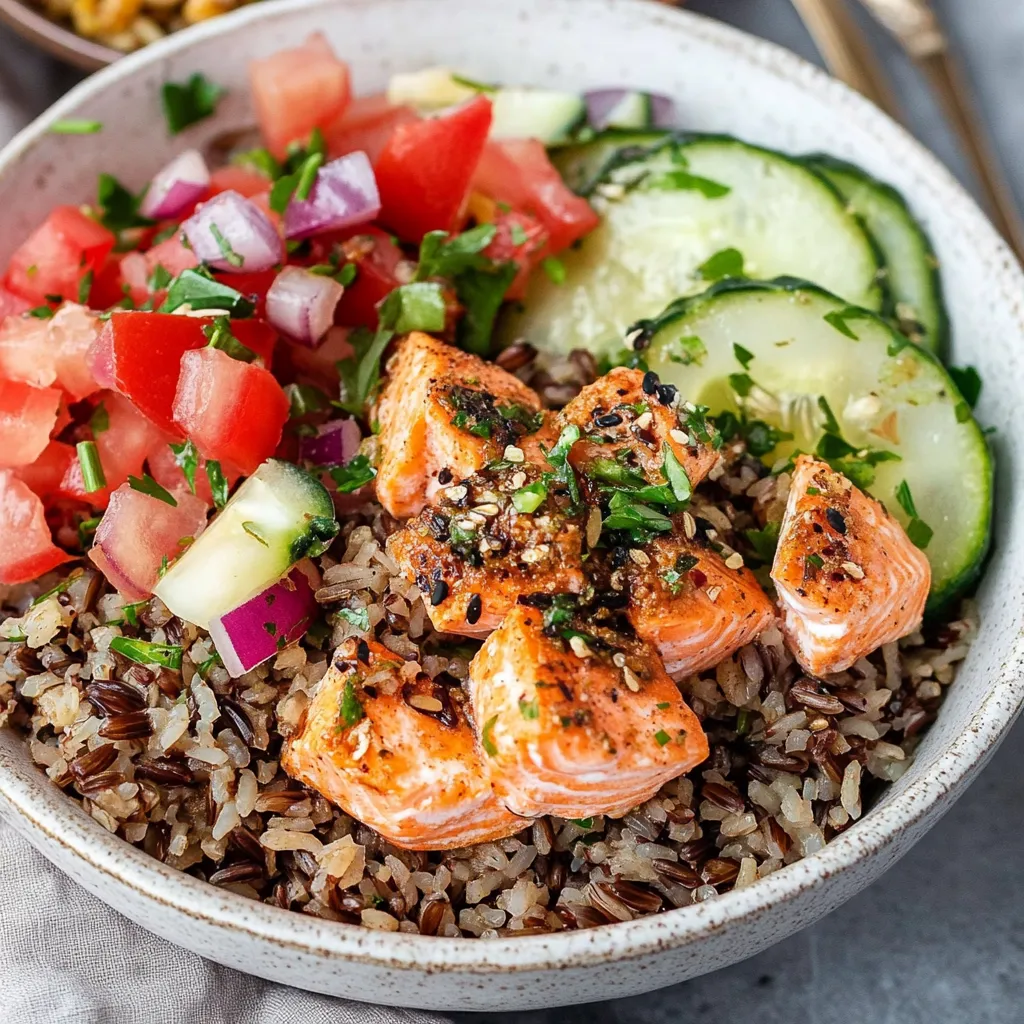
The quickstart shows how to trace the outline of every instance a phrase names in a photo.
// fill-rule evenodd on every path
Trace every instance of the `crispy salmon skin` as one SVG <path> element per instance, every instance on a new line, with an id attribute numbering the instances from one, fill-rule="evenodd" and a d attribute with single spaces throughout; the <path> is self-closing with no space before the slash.
<path id="1" fill-rule="evenodd" d="M 655 650 L 627 633 L 578 622 L 566 610 L 566 601 L 541 599 L 540 607 L 517 604 L 471 662 L 469 687 L 479 738 L 498 793 L 513 812 L 527 816 L 551 814 L 574 819 L 602 813 L 621 815 L 649 798 L 666 782 L 705 760 L 709 745 L 700 724 L 665 671 Z"/>
<path id="2" fill-rule="evenodd" d="M 786 638 L 803 669 L 816 676 L 845 670 L 880 646 L 909 634 L 920 624 L 931 583 L 930 565 L 922 552 L 914 546 L 899 523 L 882 506 L 824 463 L 802 454 L 796 461 L 772 572 L 781 607 Z"/>
<path id="3" fill-rule="evenodd" d="M 281 760 L 283 769 L 398 846 L 418 850 L 448 849 L 503 838 L 528 825 L 506 809 L 493 793 L 488 766 L 478 755 L 474 733 L 457 698 L 462 695 L 422 675 L 411 682 L 402 680 L 400 658 L 375 641 L 348 640 L 336 651 L 332 665 L 311 703 L 300 731 L 287 742 Z"/>

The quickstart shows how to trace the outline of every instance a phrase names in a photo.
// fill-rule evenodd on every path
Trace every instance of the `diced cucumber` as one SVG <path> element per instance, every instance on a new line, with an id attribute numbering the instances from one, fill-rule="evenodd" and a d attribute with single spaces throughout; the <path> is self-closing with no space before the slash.
<path id="1" fill-rule="evenodd" d="M 293 464 L 271 458 L 246 480 L 198 539 L 158 582 L 155 592 L 174 615 L 207 629 L 212 618 L 232 609 L 285 574 L 296 561 L 321 554 L 338 530 L 331 495 L 315 478 Z"/>
<path id="2" fill-rule="evenodd" d="M 794 450 L 815 451 L 823 436 L 827 413 L 820 401 L 823 397 L 836 419 L 841 437 L 856 449 L 847 473 L 884 504 L 906 526 L 911 519 L 897 494 L 905 480 L 919 519 L 934 532 L 925 549 L 934 573 L 929 610 L 937 612 L 975 580 L 988 547 L 992 506 L 993 466 L 986 439 L 949 375 L 935 356 L 907 340 L 882 319 L 805 282 L 783 279 L 774 282 L 724 281 L 699 297 L 677 300 L 658 318 L 640 324 L 649 367 L 677 387 L 689 401 L 710 407 L 711 413 L 739 412 L 795 435 L 792 441 L 781 442 L 766 460 L 786 459 Z"/>
<path id="3" fill-rule="evenodd" d="M 625 91 L 620 99 L 604 118 L 608 128 L 625 129 L 645 129 L 653 126 L 653 102 L 650 94 L 638 91 Z"/>
<path id="4" fill-rule="evenodd" d="M 814 155 L 806 159 L 810 166 L 826 177 L 843 195 L 853 212 L 861 217 L 882 251 L 887 273 L 887 284 L 894 307 L 893 312 L 900 329 L 916 342 L 941 355 L 948 342 L 948 319 L 944 304 L 938 261 L 928 237 L 899 192 L 889 185 L 875 179 L 857 166 L 823 155 Z"/>
<path id="5" fill-rule="evenodd" d="M 395 75 L 390 79 L 387 96 L 391 103 L 410 106 L 423 113 L 432 113 L 465 101 L 480 93 L 488 95 L 493 103 L 493 117 L 490 136 L 497 139 L 520 138 L 535 138 L 550 146 L 568 142 L 586 119 L 586 104 L 578 94 L 549 90 L 521 88 L 500 88 L 465 78 L 446 68 L 436 67 L 412 73 Z"/>
<path id="6" fill-rule="evenodd" d="M 622 349 L 627 329 L 638 319 L 655 315 L 675 297 L 702 292 L 716 275 L 711 257 L 730 248 L 741 256 L 745 275 L 767 279 L 783 274 L 814 280 L 857 305 L 879 310 L 883 299 L 878 252 L 858 218 L 849 212 L 835 188 L 808 167 L 781 154 L 729 138 L 664 135 L 650 145 L 630 141 L 609 152 L 609 138 L 599 137 L 592 164 L 603 168 L 589 191 L 603 222 L 574 249 L 560 255 L 566 274 L 534 273 L 522 309 L 505 317 L 499 329 L 503 343 L 524 337 L 544 352 L 563 354 L 582 348 L 599 357 Z M 568 157 L 569 164 L 586 173 L 585 154 Z"/>

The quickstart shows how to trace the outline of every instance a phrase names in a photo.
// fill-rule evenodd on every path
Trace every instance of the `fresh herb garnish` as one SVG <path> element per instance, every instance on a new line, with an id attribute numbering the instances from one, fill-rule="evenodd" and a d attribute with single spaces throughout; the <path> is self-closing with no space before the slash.
<path id="1" fill-rule="evenodd" d="M 354 414 L 361 414 L 375 392 L 379 382 L 381 357 L 393 335 L 392 330 L 381 328 L 375 333 L 361 327 L 349 333 L 348 340 L 354 351 L 353 355 L 338 362 L 337 366 L 341 380 L 341 394 L 340 407 Z"/>
<path id="2" fill-rule="evenodd" d="M 129 475 L 128 482 L 132 489 L 157 499 L 173 507 L 177 506 L 177 501 L 173 495 L 147 474 L 143 474 L 142 478 Z"/>
<path id="3" fill-rule="evenodd" d="M 519 710 L 521 715 L 524 720 L 535 720 L 539 718 L 540 711 L 538 698 L 535 696 L 532 700 L 528 701 L 523 699 L 519 699 L 518 704 Z"/>
<path id="4" fill-rule="evenodd" d="M 816 568 L 822 568 L 824 564 L 823 558 L 816 554 L 811 554 L 806 556 L 805 561 Z"/>
<path id="5" fill-rule="evenodd" d="M 902 509 L 910 519 L 906 529 L 907 537 L 920 549 L 926 549 L 933 535 L 933 529 L 920 518 L 908 482 L 903 479 L 896 489 L 895 496 L 898 503 Z"/>
<path id="6" fill-rule="evenodd" d="M 744 370 L 748 370 L 754 358 L 754 354 L 738 343 L 733 343 L 733 352 L 736 359 L 742 366 Z"/>
<path id="7" fill-rule="evenodd" d="M 446 306 L 441 285 L 435 282 L 414 282 L 396 288 L 384 299 L 379 308 L 379 322 L 396 333 L 404 334 L 414 331 L 438 333 L 444 330 L 446 319 Z"/>
<path id="8" fill-rule="evenodd" d="M 89 420 L 89 426 L 94 436 L 109 430 L 109 415 L 104 402 L 102 400 L 96 407 L 92 413 Z"/>
<path id="9" fill-rule="evenodd" d="M 367 456 L 361 454 L 356 456 L 344 465 L 333 467 L 329 473 L 339 493 L 344 494 L 353 493 L 372 481 L 375 477 L 377 471 L 371 464 Z"/>
<path id="10" fill-rule="evenodd" d="M 256 353 L 239 341 L 232 332 L 229 318 L 225 316 L 217 316 L 212 323 L 202 327 L 204 336 L 208 339 L 208 347 L 221 350 L 231 357 L 245 363 L 251 363 L 257 358 Z"/>
<path id="11" fill-rule="evenodd" d="M 353 682 L 354 677 L 350 675 L 345 683 L 339 705 L 339 717 L 344 728 L 352 727 L 364 717 L 365 713 L 363 706 L 356 692 Z"/>
<path id="12" fill-rule="evenodd" d="M 94 493 L 106 487 L 106 480 L 100 456 L 95 442 L 91 441 L 78 442 L 76 448 L 78 460 L 81 468 L 85 493 Z"/>
<path id="13" fill-rule="evenodd" d="M 338 616 L 360 631 L 365 633 L 369 631 L 370 626 L 368 609 L 364 608 L 355 609 L 343 608 L 338 610 Z"/>
<path id="14" fill-rule="evenodd" d="M 174 454 L 176 464 L 181 468 L 187 484 L 192 494 L 196 494 L 195 485 L 195 478 L 200 456 L 191 440 L 178 444 L 172 442 L 169 446 Z"/>
<path id="15" fill-rule="evenodd" d="M 647 543 L 656 533 L 672 531 L 672 521 L 667 516 L 644 504 L 637 502 L 634 495 L 626 491 L 616 491 L 610 499 L 608 514 L 602 524 L 603 529 L 628 531 L 634 544 L 641 545 Z"/>
<path id="16" fill-rule="evenodd" d="M 116 233 L 130 228 L 149 226 L 154 222 L 139 215 L 139 206 L 144 194 L 135 195 L 110 174 L 101 173 L 98 180 L 98 203 L 101 223 L 110 230 Z"/>
<path id="17" fill-rule="evenodd" d="M 546 257 L 542 262 L 542 268 L 549 279 L 556 285 L 562 285 L 566 282 L 567 273 L 564 263 L 556 257 Z"/>
<path id="18" fill-rule="evenodd" d="M 166 82 L 162 89 L 162 105 L 168 128 L 172 135 L 176 135 L 186 128 L 203 120 L 215 113 L 217 103 L 227 92 L 224 88 L 213 83 L 200 73 L 194 73 L 186 83 Z"/>
<path id="19" fill-rule="evenodd" d="M 554 471 L 545 475 L 545 480 L 552 480 L 564 486 L 568 492 L 572 504 L 577 505 L 580 500 L 579 484 L 574 471 L 568 460 L 568 455 L 573 444 L 580 439 L 580 431 L 577 425 L 569 424 L 562 429 L 556 444 L 550 451 L 545 451 L 545 458 Z"/>
<path id="20" fill-rule="evenodd" d="M 659 575 L 673 594 L 677 594 L 681 588 L 685 575 L 699 564 L 699 557 L 687 554 L 680 554 L 672 567 L 661 571 Z"/>
<path id="21" fill-rule="evenodd" d="M 493 757 L 497 755 L 497 748 L 493 740 L 493 729 L 498 719 L 497 713 L 486 721 L 481 732 L 481 743 L 485 751 L 489 756 Z"/>
<path id="22" fill-rule="evenodd" d="M 482 253 L 494 239 L 497 230 L 494 224 L 482 224 L 465 232 L 451 237 L 445 231 L 433 231 L 426 234 L 421 243 L 415 280 L 420 282 L 436 277 L 454 279 L 468 269 L 488 269 L 492 262 Z"/>
<path id="23" fill-rule="evenodd" d="M 857 486 L 863 488 L 870 487 L 875 478 L 875 467 L 883 462 L 901 461 L 901 456 L 885 449 L 857 448 L 842 437 L 837 420 L 824 396 L 819 396 L 818 404 L 824 418 L 823 433 L 815 449 L 815 455 L 846 476 Z"/>
<path id="24" fill-rule="evenodd" d="M 78 287 L 78 301 L 80 305 L 88 305 L 94 279 L 94 272 L 90 268 L 83 276 L 80 280 Z"/>
<path id="25" fill-rule="evenodd" d="M 163 265 L 158 263 L 154 268 L 147 281 L 147 289 L 152 293 L 166 289 L 173 279 L 171 274 Z"/>
<path id="26" fill-rule="evenodd" d="M 91 545 L 92 539 L 101 521 L 101 517 L 90 517 L 79 522 L 77 529 L 80 546 L 85 550 Z"/>
<path id="27" fill-rule="evenodd" d="M 29 310 L 26 314 L 30 317 L 38 319 L 49 319 L 53 317 L 55 313 L 54 309 L 48 305 L 40 305 Z"/>
<path id="28" fill-rule="evenodd" d="M 748 529 L 744 531 L 744 535 L 756 554 L 759 560 L 765 564 L 771 564 L 774 560 L 779 538 L 781 522 L 768 521 L 762 529 Z"/>
<path id="29" fill-rule="evenodd" d="M 138 628 L 139 624 L 138 611 L 149 604 L 149 600 L 144 600 L 139 602 L 124 604 L 122 607 L 122 617 L 123 621 L 133 628 Z"/>
<path id="30" fill-rule="evenodd" d="M 518 512 L 528 514 L 535 512 L 544 502 L 547 496 L 547 486 L 543 481 L 538 480 L 515 491 L 512 495 L 512 503 Z"/>
<path id="31" fill-rule="evenodd" d="M 982 380 L 977 370 L 972 365 L 961 368 L 952 366 L 947 369 L 949 374 L 964 400 L 971 409 L 975 407 L 980 396 L 982 385 Z"/>
<path id="32" fill-rule="evenodd" d="M 556 631 L 560 627 L 572 621 L 577 605 L 577 600 L 574 595 L 564 594 L 553 595 L 551 603 L 544 611 L 543 618 L 543 628 L 548 632 Z"/>
<path id="33" fill-rule="evenodd" d="M 685 470 L 669 444 L 664 444 L 664 453 L 663 472 L 676 499 L 679 503 L 684 504 L 688 502 L 692 495 L 692 484 Z"/>
<path id="34" fill-rule="evenodd" d="M 289 399 L 290 407 L 290 418 L 295 419 L 317 411 L 321 411 L 328 408 L 330 403 L 326 395 L 319 389 L 311 385 L 305 384 L 292 383 L 285 386 L 284 390 Z"/>
<path id="35" fill-rule="evenodd" d="M 227 310 L 232 316 L 241 318 L 252 315 L 255 308 L 251 300 L 235 289 L 216 281 L 205 268 L 190 268 L 178 275 L 169 285 L 166 298 L 159 312 L 172 312 L 187 304 L 191 310 L 205 310 L 210 309 Z"/>
<path id="36" fill-rule="evenodd" d="M 222 509 L 227 504 L 229 487 L 219 462 L 215 460 L 207 460 L 205 468 L 216 510 Z"/>
<path id="37" fill-rule="evenodd" d="M 855 341 L 859 341 L 859 337 L 849 325 L 850 321 L 870 319 L 875 315 L 866 310 L 853 306 L 847 306 L 839 310 L 833 311 L 825 315 L 823 319 L 843 335 Z"/>
<path id="38" fill-rule="evenodd" d="M 741 277 L 744 272 L 744 258 L 742 253 L 734 248 L 726 248 L 715 253 L 697 268 L 697 273 L 700 278 L 706 281 L 716 281 L 730 277 Z"/>
<path id="39" fill-rule="evenodd" d="M 97 134 L 103 130 L 103 123 L 99 121 L 80 119 L 66 119 L 55 122 L 49 129 L 50 134 L 77 135 Z"/>
<path id="40" fill-rule="evenodd" d="M 645 177 L 640 184 L 646 190 L 680 190 L 699 191 L 705 198 L 713 199 L 723 197 L 731 192 L 731 187 L 715 181 L 691 173 L 681 168 L 674 169 Z"/>
<path id="41" fill-rule="evenodd" d="M 111 639 L 109 646 L 111 650 L 139 664 L 151 664 L 177 671 L 182 665 L 183 650 L 181 646 L 156 643 L 119 636 Z"/>
<path id="42" fill-rule="evenodd" d="M 655 734 L 655 739 L 659 746 L 663 746 L 669 743 L 671 739 L 670 735 L 664 730 L 658 730 Z"/>

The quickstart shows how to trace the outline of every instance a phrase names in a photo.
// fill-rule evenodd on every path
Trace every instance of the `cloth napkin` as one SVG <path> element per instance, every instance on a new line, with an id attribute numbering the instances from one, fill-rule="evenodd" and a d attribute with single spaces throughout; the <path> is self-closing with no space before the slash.
<path id="1" fill-rule="evenodd" d="M 443 1017 L 397 1009 L 379 1008 L 304 992 L 268 982 L 217 965 L 150 934 L 112 910 L 61 873 L 0 818 L 0 1022 L 23 1024 L 244 1024 L 446 1024 Z M 0 28 L 0 147 L 66 87 L 68 74 Z"/>

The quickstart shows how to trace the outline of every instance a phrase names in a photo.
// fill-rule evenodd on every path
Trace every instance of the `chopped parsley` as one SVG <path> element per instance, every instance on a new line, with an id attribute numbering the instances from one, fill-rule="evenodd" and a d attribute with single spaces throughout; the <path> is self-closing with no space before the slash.
<path id="1" fill-rule="evenodd" d="M 195 73 L 184 83 L 167 82 L 162 87 L 162 105 L 169 132 L 174 135 L 214 114 L 218 102 L 226 93 L 225 89 L 208 80 L 203 74 Z"/>
<path id="2" fill-rule="evenodd" d="M 587 818 L 575 819 L 569 819 L 570 822 L 580 828 L 586 830 L 591 830 L 594 826 L 594 817 L 585 817 Z"/>
<path id="3" fill-rule="evenodd" d="M 866 310 L 853 306 L 847 306 L 841 309 L 833 311 L 825 315 L 823 319 L 843 335 L 855 341 L 859 341 L 859 337 L 848 323 L 852 321 L 874 318 L 874 314 Z"/>
<path id="4" fill-rule="evenodd" d="M 346 680 L 339 704 L 339 716 L 342 728 L 348 728 L 354 726 L 364 717 L 365 713 L 363 706 L 356 692 L 353 682 L 354 676 L 350 675 Z"/>
<path id="5" fill-rule="evenodd" d="M 579 484 L 572 467 L 568 460 L 568 455 L 573 444 L 580 439 L 580 428 L 572 423 L 562 428 L 556 445 L 549 451 L 545 451 L 546 460 L 553 469 L 552 473 L 545 474 L 545 479 L 554 481 L 564 486 L 569 493 L 570 499 L 573 505 L 577 505 L 580 500 Z"/>
<path id="6" fill-rule="evenodd" d="M 234 317 L 246 317 L 253 314 L 255 307 L 251 300 L 235 289 L 214 279 L 208 270 L 202 267 L 186 269 L 169 283 L 166 298 L 159 312 L 172 312 L 187 304 L 191 310 L 219 309 L 226 310 Z"/>
<path id="7" fill-rule="evenodd" d="M 493 740 L 493 729 L 498 719 L 497 713 L 486 721 L 481 732 L 481 743 L 485 751 L 489 756 L 493 757 L 497 755 L 497 748 Z"/>
<path id="8" fill-rule="evenodd" d="M 977 370 L 972 366 L 961 367 L 949 367 L 948 372 L 967 405 L 972 409 L 976 406 L 982 387 L 982 380 Z"/>
<path id="9" fill-rule="evenodd" d="M 915 546 L 922 550 L 926 548 L 933 536 L 933 530 L 919 516 L 908 482 L 903 479 L 896 489 L 895 496 L 898 503 L 910 520 L 906 528 L 907 536 Z"/>
<path id="10" fill-rule="evenodd" d="M 663 570 L 659 574 L 660 578 L 664 581 L 673 594 L 677 594 L 681 588 L 685 575 L 699 564 L 699 557 L 687 554 L 681 554 L 676 560 L 673 567 Z"/>
<path id="11" fill-rule="evenodd" d="M 196 494 L 195 485 L 195 479 L 200 456 L 191 440 L 187 440 L 182 444 L 170 443 L 169 447 L 174 455 L 176 464 L 181 468 L 187 484 L 192 494 Z"/>
<path id="12" fill-rule="evenodd" d="M 103 130 L 103 123 L 99 121 L 80 119 L 66 119 L 55 122 L 49 129 L 50 134 L 77 135 L 84 135 L 97 134 Z"/>
<path id="13" fill-rule="evenodd" d="M 565 283 L 567 276 L 566 268 L 563 262 L 555 257 L 546 257 L 542 262 L 542 268 L 549 279 L 556 285 L 560 286 Z"/>
<path id="14" fill-rule="evenodd" d="M 78 292 L 78 301 L 80 305 L 88 305 L 94 279 L 94 272 L 90 268 L 79 281 Z"/>
<path id="15" fill-rule="evenodd" d="M 354 414 L 360 414 L 376 392 L 380 376 L 380 363 L 383 353 L 393 336 L 391 329 L 385 328 L 382 321 L 381 328 L 375 333 L 365 328 L 359 328 L 349 333 L 348 340 L 354 351 L 353 355 L 337 363 L 341 381 L 341 396 L 340 407 Z"/>
<path id="16" fill-rule="evenodd" d="M 144 473 L 142 477 L 128 476 L 128 483 L 133 490 L 146 494 L 175 508 L 178 503 L 171 493 L 154 480 L 150 475 Z"/>
<path id="17" fill-rule="evenodd" d="M 538 698 L 535 696 L 532 700 L 528 701 L 523 699 L 519 699 L 518 704 L 519 710 L 521 715 L 524 720 L 535 720 L 539 718 L 540 711 Z"/>
<path id="18" fill-rule="evenodd" d="M 329 407 L 330 402 L 326 395 L 319 389 L 311 385 L 305 384 L 292 383 L 285 386 L 284 390 L 289 399 L 290 407 L 290 418 L 298 418 L 314 412 L 321 411 Z"/>
<path id="19" fill-rule="evenodd" d="M 339 493 L 346 494 L 353 493 L 372 481 L 376 475 L 376 470 L 371 464 L 367 456 L 361 454 L 356 456 L 344 465 L 333 467 L 329 473 L 336 486 Z"/>
<path id="20" fill-rule="evenodd" d="M 701 338 L 695 335 L 687 335 L 673 340 L 666 346 L 665 351 L 670 361 L 686 366 L 691 365 L 702 365 L 707 355 L 707 349 Z"/>
<path id="21" fill-rule="evenodd" d="M 816 568 L 822 568 L 824 564 L 823 558 L 816 554 L 811 554 L 806 556 L 805 561 Z"/>
<path id="22" fill-rule="evenodd" d="M 149 226 L 154 222 L 139 215 L 139 207 L 144 194 L 135 195 L 116 178 L 109 174 L 103 173 L 99 175 L 97 195 L 101 223 L 110 230 L 116 233 L 130 228 Z"/>
<path id="23" fill-rule="evenodd" d="M 635 500 L 635 496 L 624 490 L 619 490 L 613 494 L 609 503 L 608 513 L 602 524 L 603 529 L 628 531 L 635 544 L 642 545 L 648 542 L 656 533 L 672 531 L 672 521 L 662 513 Z"/>
<path id="24" fill-rule="evenodd" d="M 229 487 L 219 462 L 215 460 L 207 460 L 205 468 L 215 506 L 218 511 L 224 507 L 227 502 Z"/>
<path id="25" fill-rule="evenodd" d="M 512 495 L 512 503 L 518 512 L 528 514 L 535 512 L 544 502 L 547 496 L 547 486 L 542 480 L 538 480 L 515 491 Z"/>
<path id="26" fill-rule="evenodd" d="M 764 564 L 771 564 L 774 560 L 779 538 L 781 523 L 774 521 L 768 521 L 762 529 L 748 529 L 744 531 L 744 535 L 757 556 Z"/>
<path id="27" fill-rule="evenodd" d="M 824 420 L 823 427 L 824 432 L 815 449 L 815 455 L 827 463 L 836 471 L 842 473 L 860 488 L 869 488 L 875 479 L 875 467 L 883 462 L 901 461 L 901 456 L 885 449 L 857 448 L 842 437 L 837 420 L 824 396 L 820 396 L 818 402 Z"/>
<path id="28" fill-rule="evenodd" d="M 155 643 L 116 635 L 110 642 L 109 649 L 139 664 L 153 664 L 176 671 L 181 669 L 183 650 L 181 646 Z"/>
<path id="29" fill-rule="evenodd" d="M 232 332 L 230 320 L 227 316 L 217 316 L 211 324 L 205 325 L 202 329 L 204 335 L 208 340 L 208 347 L 220 350 L 232 358 L 245 363 L 251 363 L 257 358 L 256 353 L 238 340 Z"/>
<path id="30" fill-rule="evenodd" d="M 570 623 L 576 611 L 576 599 L 573 595 L 559 594 L 553 597 L 551 603 L 545 610 L 543 616 L 543 627 L 547 632 L 556 631 L 559 627 Z"/>
<path id="31" fill-rule="evenodd" d="M 26 314 L 30 317 L 38 319 L 49 319 L 53 317 L 55 313 L 54 309 L 48 305 L 40 305 L 29 310 Z"/>
<path id="32" fill-rule="evenodd" d="M 737 360 L 745 370 L 749 369 L 751 363 L 755 357 L 753 353 L 738 343 L 733 343 L 733 349 L 734 355 Z"/>
<path id="33" fill-rule="evenodd" d="M 693 174 L 682 168 L 674 169 L 646 177 L 642 183 L 642 187 L 647 190 L 657 190 L 672 191 L 676 190 L 697 191 L 707 198 L 712 199 L 723 197 L 731 192 L 731 188 L 721 183 Z"/>
<path id="34" fill-rule="evenodd" d="M 727 248 L 714 254 L 697 268 L 697 273 L 702 280 L 709 281 L 715 281 L 730 277 L 741 277 L 744 272 L 744 258 L 741 252 L 734 248 Z"/>
<path id="35" fill-rule="evenodd" d="M 360 631 L 365 633 L 369 631 L 370 626 L 368 609 L 364 608 L 353 609 L 347 608 L 343 608 L 338 611 L 338 616 Z"/>
<path id="36" fill-rule="evenodd" d="M 664 444 L 664 453 L 663 472 L 677 501 L 682 504 L 688 502 L 692 495 L 692 485 L 686 471 L 669 445 Z"/>
<path id="37" fill-rule="evenodd" d="M 450 237 L 446 231 L 428 231 L 421 243 L 415 280 L 420 282 L 439 277 L 453 279 L 469 269 L 487 269 L 491 262 L 482 252 L 494 240 L 497 230 L 494 224 L 482 224 L 461 234 Z"/>

